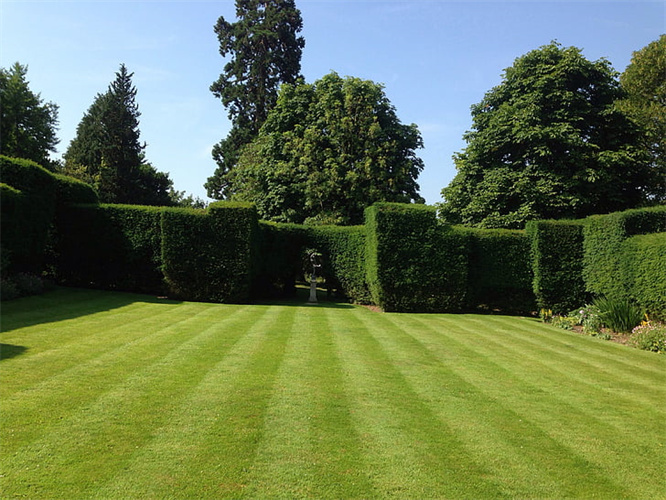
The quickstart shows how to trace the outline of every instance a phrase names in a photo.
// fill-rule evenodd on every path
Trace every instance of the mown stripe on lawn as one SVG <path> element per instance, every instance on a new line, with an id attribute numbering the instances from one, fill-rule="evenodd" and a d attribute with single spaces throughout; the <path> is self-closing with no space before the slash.
<path id="1" fill-rule="evenodd" d="M 334 332 L 340 330 L 351 311 L 327 310 L 323 315 L 320 306 L 298 307 L 292 332 L 277 379 L 266 417 L 263 439 L 248 478 L 247 496 L 255 498 L 367 498 L 373 494 L 373 485 L 368 481 L 359 450 L 360 439 L 355 431 L 342 381 L 342 371 L 333 340 Z"/>
<path id="2" fill-rule="evenodd" d="M 215 498 L 241 495 L 246 485 L 243 479 L 250 469 L 263 433 L 265 416 L 275 380 L 291 330 L 293 311 L 288 308 L 254 306 L 257 317 L 241 331 L 223 330 L 216 334 L 221 337 L 231 336 L 239 338 L 228 352 L 212 353 L 212 364 L 206 365 L 197 384 L 186 391 L 169 391 L 173 401 L 168 411 L 168 418 L 160 425 L 155 427 L 148 440 L 126 459 L 120 470 L 90 498 Z M 194 366 L 204 353 L 199 353 L 190 360 Z"/>
<path id="3" fill-rule="evenodd" d="M 455 350 L 464 360 L 452 369 L 429 348 L 420 342 L 425 325 L 412 316 L 383 315 L 373 330 L 377 342 L 402 373 L 413 389 L 442 421 L 448 422 L 456 418 L 460 419 L 456 431 L 468 436 L 464 441 L 477 444 L 476 457 L 483 464 L 493 464 L 494 457 L 497 469 L 494 474 L 487 470 L 486 476 L 502 482 L 508 465 L 513 481 L 503 484 L 503 493 L 513 497 L 568 497 L 595 494 L 609 496 L 623 490 L 599 470 L 596 466 L 563 443 L 556 440 L 529 419 L 530 414 L 514 410 L 514 402 L 493 396 L 501 393 L 507 376 L 506 371 L 494 363 L 491 357 L 475 350 L 475 344 L 463 345 L 450 333 L 443 342 L 444 350 Z M 464 410 L 455 417 L 450 413 L 449 404 Z M 453 395 L 449 403 L 441 398 L 442 389 Z M 457 329 L 457 321 L 451 320 L 452 327 Z M 520 382 L 510 377 L 512 384 Z M 523 479 L 520 483 L 515 482 L 516 477 Z M 530 390 L 523 385 L 522 390 Z"/>
<path id="4" fill-rule="evenodd" d="M 570 451 L 571 457 L 577 457 L 584 462 L 584 467 L 576 466 L 569 471 L 570 477 L 564 477 L 562 495 L 586 495 L 593 491 L 604 493 L 599 487 L 599 478 L 589 477 L 590 473 L 603 475 L 612 492 L 619 482 L 629 492 L 649 475 L 656 479 L 661 467 L 656 457 L 659 453 L 657 444 L 648 442 L 638 433 L 627 430 L 627 424 L 634 422 L 632 416 L 619 411 L 622 425 L 614 427 L 607 422 L 606 413 L 616 412 L 614 401 L 609 399 L 599 408 L 590 410 L 586 402 L 604 400 L 595 385 L 582 383 L 578 386 L 568 376 L 576 371 L 577 361 L 570 361 L 570 370 L 558 372 L 549 368 L 549 356 L 540 358 L 536 355 L 522 354 L 516 339 L 502 343 L 497 336 L 484 337 L 478 334 L 479 325 L 474 326 L 474 322 L 445 321 L 443 317 L 439 323 L 448 327 L 436 330 L 430 318 L 414 316 L 402 320 L 419 325 L 419 334 L 414 337 L 436 355 L 440 355 L 443 345 L 454 346 L 458 350 L 468 350 L 471 357 L 482 362 L 468 362 L 454 364 L 456 373 L 485 393 L 504 395 L 495 404 L 504 409 L 510 408 L 509 416 L 515 413 L 522 422 L 528 422 L 550 438 L 554 442 L 529 447 L 535 451 L 542 451 L 557 442 L 557 448 Z M 646 452 L 644 463 L 625 464 L 621 457 L 630 444 Z M 552 457 L 564 454 L 553 449 Z M 587 479 L 593 479 L 594 486 L 586 485 Z M 619 447 L 616 443 L 619 435 L 623 444 Z M 566 490 L 569 481 L 573 490 Z M 652 424 L 664 420 L 652 420 Z"/>
<path id="5" fill-rule="evenodd" d="M 352 409 L 355 426 L 363 442 L 364 460 L 379 497 L 392 496 L 402 498 L 503 498 L 502 492 L 483 466 L 476 462 L 445 419 L 440 417 L 416 389 L 414 383 L 406 377 L 402 360 L 386 349 L 381 337 L 395 335 L 397 331 L 385 315 L 378 315 L 365 311 L 357 311 L 346 319 L 348 327 L 344 330 L 336 333 L 336 343 L 345 374 L 345 389 Z M 433 384 L 432 380 L 419 377 L 416 384 Z"/>
<path id="6" fill-rule="evenodd" d="M 247 307 L 241 308 L 233 307 L 229 309 L 233 314 L 216 322 L 198 320 L 199 327 L 181 336 L 170 326 L 147 336 L 152 339 L 150 343 L 134 342 L 127 352 L 123 352 L 123 361 L 130 360 L 120 366 L 113 363 L 100 367 L 100 385 L 94 399 L 83 405 L 59 414 L 44 415 L 54 423 L 36 440 L 5 457 L 5 479 L 8 484 L 32 493 L 35 498 L 47 498 L 57 470 L 58 488 L 69 487 L 72 497 L 90 498 L 89 492 L 106 479 L 151 438 L 151 433 L 162 425 L 172 412 L 173 406 L 205 377 L 210 366 L 215 365 L 226 351 L 230 350 L 245 333 L 242 325 L 247 324 L 247 316 L 256 314 L 257 310 Z M 159 355 L 142 358 L 149 353 L 142 348 L 158 348 Z M 218 306 L 216 318 L 220 318 L 220 308 L 226 306 Z M 107 382 L 103 382 L 105 372 L 109 376 Z M 162 341 L 166 349 L 159 346 Z M 196 420 L 190 424 L 196 426 Z"/>
<path id="7" fill-rule="evenodd" d="M 31 356 L 15 366 L 11 363 L 3 362 L 3 376 L 12 377 L 12 389 L 0 389 L 3 401 L 11 411 L 5 412 L 2 420 L 15 431 L 3 442 L 4 452 L 14 451 L 14 442 L 24 442 L 35 439 L 48 432 L 51 426 L 60 424 L 64 416 L 88 405 L 115 384 L 121 383 L 138 371 L 142 371 L 152 363 L 159 363 L 168 353 L 197 336 L 201 339 L 201 324 L 208 324 L 208 318 L 220 318 L 220 309 L 198 305 L 159 306 L 143 303 L 140 308 L 142 315 L 151 317 L 151 321 L 161 321 L 165 328 L 147 328 L 141 321 L 121 331 L 115 328 L 109 330 L 91 329 L 89 334 L 82 334 L 80 352 L 85 352 L 88 357 L 70 356 L 67 350 L 48 351 L 54 354 L 43 360 L 42 353 Z M 234 307 L 220 322 L 231 321 L 237 314 L 242 322 L 243 311 Z M 30 373 L 36 373 L 33 383 L 26 386 Z M 124 315 L 124 310 L 117 315 Z M 85 329 L 90 328 L 85 322 Z"/>

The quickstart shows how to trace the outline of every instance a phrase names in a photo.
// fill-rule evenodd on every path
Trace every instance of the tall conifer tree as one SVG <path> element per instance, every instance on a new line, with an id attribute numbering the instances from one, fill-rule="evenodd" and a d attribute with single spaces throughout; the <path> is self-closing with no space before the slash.
<path id="1" fill-rule="evenodd" d="M 98 94 L 77 128 L 77 135 L 72 141 L 65 155 L 65 172 L 92 184 L 98 191 L 102 201 L 112 203 L 125 203 L 155 205 L 168 205 L 172 203 L 168 194 L 173 184 L 167 174 L 158 171 L 145 160 L 144 145 L 140 141 L 139 118 L 140 114 L 136 100 L 137 91 L 132 82 L 133 73 L 129 73 L 123 63 L 105 94 Z"/>
<path id="2" fill-rule="evenodd" d="M 276 103 L 279 86 L 283 83 L 295 83 L 300 76 L 300 60 L 305 41 L 297 35 L 302 29 L 302 20 L 300 12 L 295 6 L 294 0 L 236 0 L 236 23 L 229 23 L 221 16 L 214 27 L 220 44 L 219 52 L 224 57 L 231 56 L 218 80 L 209 88 L 228 110 L 228 115 L 232 123 L 232 128 L 227 137 L 213 147 L 213 156 L 218 165 L 214 175 L 209 178 L 205 186 L 210 198 L 221 199 L 228 195 L 228 174 L 236 164 L 241 148 L 255 137 L 271 109 Z"/>

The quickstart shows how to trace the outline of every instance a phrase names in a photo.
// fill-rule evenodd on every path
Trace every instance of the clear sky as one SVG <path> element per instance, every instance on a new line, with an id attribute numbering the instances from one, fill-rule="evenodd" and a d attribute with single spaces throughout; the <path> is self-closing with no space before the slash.
<path id="1" fill-rule="evenodd" d="M 360 0 L 295 0 L 303 16 L 305 45 L 301 72 L 310 83 L 330 72 L 381 82 L 402 123 L 417 123 L 426 147 L 418 152 L 426 166 L 418 181 L 428 204 L 440 202 L 440 191 L 456 174 L 451 156 L 465 147 L 462 135 L 471 127 L 470 106 L 480 101 L 488 90 L 500 83 L 503 71 L 518 57 L 555 39 L 564 46 L 577 46 L 590 61 L 606 57 L 620 73 L 628 66 L 632 54 L 666 32 L 666 1 L 530 1 Z M 147 142 L 146 157 L 158 170 L 169 172 L 176 189 L 205 198 L 204 183 L 217 167 L 209 154 L 213 145 L 226 135 L 230 126 L 225 109 L 208 90 L 224 66 L 213 27 L 220 15 L 232 23 L 235 19 L 234 1 L 71 1 L 0 0 L 0 66 L 7 68 L 17 61 L 29 67 L 27 76 L 32 92 L 40 93 L 43 100 L 59 104 L 59 158 L 76 134 L 76 127 L 97 94 L 105 92 L 122 62 L 133 73 L 140 113 L 141 140 Z"/>

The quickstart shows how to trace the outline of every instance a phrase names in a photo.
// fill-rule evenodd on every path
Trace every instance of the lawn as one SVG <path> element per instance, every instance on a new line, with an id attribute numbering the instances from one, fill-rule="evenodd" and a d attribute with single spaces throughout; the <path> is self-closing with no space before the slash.
<path id="1" fill-rule="evenodd" d="M 666 357 L 555 328 L 531 318 L 465 315 L 385 314 L 346 304 L 224 305 L 173 302 L 146 296 L 59 288 L 55 293 L 3 303 L 0 366 L 2 499 L 104 499 L 333 498 L 542 498 L 663 499 L 666 495 Z"/>

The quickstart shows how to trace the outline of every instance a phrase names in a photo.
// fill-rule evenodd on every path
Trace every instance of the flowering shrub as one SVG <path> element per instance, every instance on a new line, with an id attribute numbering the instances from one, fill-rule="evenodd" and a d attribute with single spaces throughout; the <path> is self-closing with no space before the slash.
<path id="1" fill-rule="evenodd" d="M 666 354 L 666 324 L 660 323 L 656 323 L 649 321 L 645 321 L 633 329 L 629 341 L 635 346 L 641 349 L 662 354 Z"/>
<path id="2" fill-rule="evenodd" d="M 587 334 L 594 335 L 600 333 L 603 323 L 599 308 L 595 305 L 585 305 L 584 307 L 575 310 L 569 313 L 569 317 L 574 318 L 577 325 L 583 326 L 583 332 Z"/>

